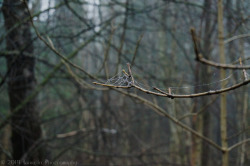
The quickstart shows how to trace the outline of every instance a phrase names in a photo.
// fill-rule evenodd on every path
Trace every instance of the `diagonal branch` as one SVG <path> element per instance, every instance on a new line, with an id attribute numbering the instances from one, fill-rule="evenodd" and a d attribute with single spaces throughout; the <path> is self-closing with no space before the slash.
<path id="1" fill-rule="evenodd" d="M 235 144 L 228 148 L 228 151 L 230 151 L 235 148 L 245 143 L 250 142 L 250 138 L 245 140 L 244 140 Z"/>
<path id="2" fill-rule="evenodd" d="M 250 37 L 250 33 L 246 34 L 243 34 L 232 37 L 224 41 L 224 44 L 226 44 L 234 40 L 240 39 L 243 38 Z"/>
<path id="3" fill-rule="evenodd" d="M 232 69 L 236 70 L 243 69 L 250 69 L 250 65 L 246 65 L 242 66 L 240 65 L 224 64 L 219 63 L 209 60 L 208 60 L 204 58 L 203 57 L 200 51 L 199 52 L 198 44 L 197 35 L 196 37 L 195 29 L 193 28 L 190 29 L 194 45 L 194 51 L 196 55 L 196 58 L 195 58 L 197 61 L 207 65 L 212 66 L 217 68 Z"/>
<path id="4" fill-rule="evenodd" d="M 174 123 L 179 126 L 183 128 L 184 130 L 189 132 L 201 139 L 205 141 L 218 150 L 222 152 L 224 152 L 224 149 L 223 149 L 217 144 L 210 139 L 204 136 L 188 126 L 180 121 L 174 117 L 170 115 L 160 107 L 152 102 L 148 101 L 148 100 L 141 97 L 133 93 L 126 92 L 122 90 L 116 89 L 113 90 L 119 91 L 118 92 L 131 97 L 140 101 L 146 105 L 152 108 L 156 113 L 169 119 Z"/>

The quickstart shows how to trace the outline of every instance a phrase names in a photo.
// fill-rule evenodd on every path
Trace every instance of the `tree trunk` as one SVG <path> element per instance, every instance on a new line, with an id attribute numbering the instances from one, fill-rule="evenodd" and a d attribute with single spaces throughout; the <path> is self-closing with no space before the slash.
<path id="1" fill-rule="evenodd" d="M 204 32 L 204 33 L 203 54 L 206 59 L 210 59 L 211 57 L 211 53 L 212 41 L 211 43 L 212 37 L 212 13 L 211 15 L 212 7 L 212 0 L 204 0 L 204 25 L 205 23 Z M 200 109 L 204 109 L 202 115 L 203 135 L 207 137 L 207 138 L 211 138 L 211 126 L 212 128 L 211 119 L 211 111 L 212 111 L 209 107 L 211 106 L 207 106 L 208 102 L 212 100 L 212 96 L 209 96 L 205 98 L 201 98 L 201 102 L 202 108 Z M 202 142 L 202 152 L 201 165 L 203 166 L 207 166 L 211 165 L 210 147 L 206 142 Z M 202 82 L 207 82 L 207 83 L 211 82 L 210 72 L 209 74 L 210 69 L 209 66 L 205 65 L 201 65 L 200 67 L 201 73 L 201 78 Z M 208 91 L 207 87 L 203 87 L 201 91 Z"/>
<path id="2" fill-rule="evenodd" d="M 34 98 L 17 111 L 12 111 L 18 106 L 32 93 L 36 84 L 34 68 L 35 66 L 35 60 L 32 54 L 33 52 L 33 47 L 30 26 L 30 22 L 24 22 L 17 28 L 10 32 L 6 38 L 6 51 L 19 51 L 19 54 L 7 55 L 6 54 L 7 66 L 9 72 L 8 79 L 8 90 L 10 105 L 12 116 L 11 122 L 12 132 L 11 140 L 12 146 L 12 155 L 14 160 L 26 159 L 24 161 L 42 161 L 43 155 L 42 148 L 36 148 L 41 137 L 41 130 L 39 122 L 38 115 L 36 108 L 36 99 Z M 10 29 L 15 25 L 28 18 L 28 13 L 24 2 L 19 0 L 4 0 L 2 8 L 3 13 L 5 22 L 5 28 L 7 32 Z"/>
<path id="3" fill-rule="evenodd" d="M 245 130 L 248 125 L 249 127 L 247 119 L 248 115 L 248 110 L 249 110 L 248 106 L 249 96 L 247 92 L 247 87 L 243 87 L 243 91 L 244 93 L 242 101 L 243 102 L 242 106 L 243 108 L 242 113 L 240 118 L 241 120 L 241 130 Z M 239 162 L 239 166 L 244 166 L 246 155 L 247 150 L 246 145 L 246 143 L 244 143 L 243 145 L 242 143 L 240 150 L 239 148 L 240 157 Z M 244 44 L 244 43 L 241 39 L 240 42 L 240 52 L 242 59 L 245 59 Z M 245 132 L 241 134 L 241 140 L 243 140 L 247 139 L 247 136 Z M 244 76 L 244 71 L 242 74 L 243 79 L 245 79 Z"/>
<path id="4" fill-rule="evenodd" d="M 227 111 L 226 104 L 227 106 L 226 99 L 226 93 L 222 93 L 221 96 L 220 109 L 221 115 L 220 120 L 221 136 L 222 148 L 226 150 L 226 151 L 223 152 L 222 159 L 222 166 L 228 166 L 229 162 L 228 161 L 228 154 L 227 147 L 228 149 L 227 136 Z M 221 63 L 225 64 L 226 60 L 225 62 L 224 43 L 224 37 L 223 18 L 223 0 L 218 0 L 218 23 L 219 47 L 220 63 Z M 224 79 L 226 77 L 225 70 L 223 69 L 220 70 L 220 75 L 221 79 Z M 226 87 L 226 85 L 225 81 L 221 83 L 221 87 L 222 89 Z"/>
<path id="5" fill-rule="evenodd" d="M 197 136 L 192 135 L 192 139 L 191 160 L 191 166 L 201 166 L 202 145 L 202 141 L 201 139 L 196 137 Z M 192 117 L 192 126 L 195 130 L 201 134 L 202 134 L 203 130 L 203 120 L 201 115 L 196 115 Z M 200 102 L 201 100 L 197 98 L 195 99 L 194 100 L 194 106 L 192 112 L 195 113 L 199 112 L 201 108 Z M 195 69 L 195 83 L 198 84 L 199 84 L 200 78 L 200 74 L 199 70 L 200 66 L 197 62 Z M 194 93 L 198 93 L 199 92 L 199 88 L 198 86 L 194 88 Z"/>

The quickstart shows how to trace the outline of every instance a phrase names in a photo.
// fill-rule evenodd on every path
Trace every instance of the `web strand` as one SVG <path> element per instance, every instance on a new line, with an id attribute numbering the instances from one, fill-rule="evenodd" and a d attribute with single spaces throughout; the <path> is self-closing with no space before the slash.
<path id="1" fill-rule="evenodd" d="M 194 85 L 180 86 L 166 86 L 163 88 L 159 88 L 172 93 L 172 94 L 177 93 L 183 93 L 188 94 L 193 92 L 195 88 L 201 91 L 205 89 L 208 91 L 215 91 L 220 89 L 221 87 L 221 83 L 226 81 L 227 86 L 233 85 L 232 84 L 232 82 L 239 82 L 239 79 L 238 80 L 234 80 L 232 79 L 233 77 L 238 75 L 238 79 L 239 77 L 241 81 L 244 80 L 240 76 L 242 72 L 243 71 L 235 71 L 229 74 L 228 75 L 228 76 L 223 79 L 215 81 L 208 83 L 203 83 Z M 104 85 L 106 85 L 112 87 L 118 87 L 127 88 L 133 86 L 131 85 L 135 85 L 145 90 L 155 90 L 154 86 L 149 85 L 149 80 L 144 79 L 140 77 L 141 76 L 137 74 L 133 68 L 132 72 L 134 76 L 135 76 L 133 81 L 131 77 L 124 69 L 117 74 L 106 81 Z M 249 77 L 249 73 L 247 73 L 248 78 Z M 140 81 L 137 80 L 138 76 Z M 143 81 L 144 83 L 141 82 Z"/>

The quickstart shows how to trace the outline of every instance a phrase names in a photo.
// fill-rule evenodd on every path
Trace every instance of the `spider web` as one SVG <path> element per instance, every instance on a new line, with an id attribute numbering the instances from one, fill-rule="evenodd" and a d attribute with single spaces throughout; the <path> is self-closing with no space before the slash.
<path id="1" fill-rule="evenodd" d="M 181 81 L 179 82 L 174 83 L 173 85 L 186 85 L 184 86 L 171 86 L 171 84 L 162 86 L 162 83 L 155 83 L 154 80 L 152 81 L 142 78 L 143 74 L 138 74 L 136 73 L 141 73 L 134 69 L 131 69 L 133 74 L 134 81 L 134 85 L 136 85 L 146 90 L 154 90 L 154 87 L 157 87 L 165 91 L 167 91 L 171 90 L 172 95 L 173 94 L 190 94 L 194 93 L 194 89 L 199 90 L 195 93 L 207 91 L 213 91 L 218 90 L 221 88 L 221 84 L 222 82 L 226 82 L 226 86 L 231 86 L 235 84 L 236 83 L 243 82 L 245 78 L 239 77 L 242 76 L 242 70 L 228 71 L 226 77 L 222 79 L 218 79 L 211 82 L 208 82 L 195 84 L 193 80 L 189 83 L 182 84 Z M 123 70 L 119 72 L 119 73 L 112 77 L 108 79 L 105 83 L 105 85 L 107 85 L 115 87 L 120 87 L 125 88 L 132 87 L 133 83 L 132 78 L 125 70 Z M 213 72 L 218 74 L 213 74 L 212 78 L 217 77 L 215 78 L 219 78 L 219 72 Z M 250 74 L 246 73 L 248 77 L 249 78 L 250 78 Z M 235 79 L 236 76 L 238 76 L 238 79 Z M 156 86 L 152 86 L 153 83 Z"/>
<path id="2" fill-rule="evenodd" d="M 125 70 L 123 70 L 116 75 L 109 79 L 104 83 L 107 85 L 109 85 L 117 87 L 130 87 L 132 84 L 132 80 L 131 76 L 128 76 L 130 75 L 126 73 Z"/>

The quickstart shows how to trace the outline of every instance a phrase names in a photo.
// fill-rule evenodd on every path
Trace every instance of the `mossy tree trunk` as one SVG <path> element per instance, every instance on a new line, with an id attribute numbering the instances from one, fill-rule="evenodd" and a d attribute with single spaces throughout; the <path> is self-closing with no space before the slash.
<path id="1" fill-rule="evenodd" d="M 24 1 L 16 0 L 4 0 L 2 8 L 3 13 L 5 22 L 5 27 L 6 31 L 10 30 L 14 25 L 20 24 L 17 28 L 11 31 L 6 38 L 6 51 L 17 51 L 20 53 L 11 55 L 6 55 L 7 64 L 7 68 L 9 72 L 8 79 L 8 90 L 11 113 L 12 113 L 11 123 L 12 133 L 11 139 L 13 158 L 15 160 L 25 159 L 25 161 L 42 161 L 43 157 L 43 152 L 42 148 L 38 148 L 38 142 L 41 138 L 42 134 L 41 129 L 39 122 L 38 115 L 36 107 L 36 99 L 34 98 L 17 111 L 13 111 L 18 106 L 31 94 L 34 89 L 36 85 L 35 73 L 34 69 L 35 65 L 35 59 L 33 53 L 33 49 L 32 38 L 30 28 L 30 24 L 28 21 L 20 23 L 29 17 L 27 9 Z"/>

